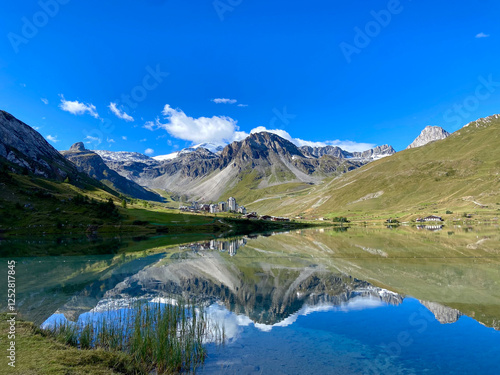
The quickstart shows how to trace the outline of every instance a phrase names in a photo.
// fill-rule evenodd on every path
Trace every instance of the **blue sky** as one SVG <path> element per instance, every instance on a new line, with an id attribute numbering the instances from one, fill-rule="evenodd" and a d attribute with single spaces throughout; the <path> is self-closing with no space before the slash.
<path id="1" fill-rule="evenodd" d="M 78 141 L 86 141 L 89 148 L 144 152 L 159 156 L 202 141 L 230 141 L 244 137 L 254 129 L 275 130 L 299 144 L 314 142 L 337 144 L 352 150 L 388 143 L 398 150 L 405 148 L 426 125 L 439 125 L 451 132 L 475 119 L 500 112 L 500 22 L 500 3 L 493 0 L 438 2 L 424 0 L 348 1 L 315 0 L 311 2 L 247 0 L 120 0 L 97 1 L 55 0 L 25 1 L 3 3 L 0 26 L 0 107 L 34 127 L 58 149 L 66 149 Z"/>

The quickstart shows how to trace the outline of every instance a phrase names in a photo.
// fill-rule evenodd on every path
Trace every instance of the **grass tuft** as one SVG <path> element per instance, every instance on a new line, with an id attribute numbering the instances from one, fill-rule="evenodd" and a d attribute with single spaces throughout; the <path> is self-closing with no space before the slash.
<path id="1" fill-rule="evenodd" d="M 204 343 L 210 341 L 219 344 L 223 343 L 225 336 L 224 331 L 217 325 L 209 324 L 205 312 L 196 308 L 193 304 L 180 301 L 175 304 L 149 303 L 140 303 L 129 310 L 113 311 L 103 314 L 91 314 L 85 321 L 78 323 L 65 321 L 57 322 L 52 326 L 44 329 L 45 333 L 56 338 L 60 342 L 83 349 L 101 349 L 106 351 L 127 353 L 136 367 L 143 368 L 146 373 L 154 371 L 159 374 L 164 374 L 178 372 L 193 372 L 204 363 L 207 354 Z"/>

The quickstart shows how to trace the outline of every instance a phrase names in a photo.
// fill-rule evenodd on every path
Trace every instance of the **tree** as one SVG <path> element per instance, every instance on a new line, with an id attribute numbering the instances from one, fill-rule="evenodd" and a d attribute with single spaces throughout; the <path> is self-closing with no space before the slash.
<path id="1" fill-rule="evenodd" d="M 124 198 L 122 201 L 122 206 L 123 208 L 127 208 L 127 202 Z"/>

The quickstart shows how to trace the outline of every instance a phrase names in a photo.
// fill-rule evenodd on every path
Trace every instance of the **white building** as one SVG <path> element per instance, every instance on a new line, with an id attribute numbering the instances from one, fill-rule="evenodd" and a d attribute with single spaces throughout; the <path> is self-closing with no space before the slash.
<path id="1" fill-rule="evenodd" d="M 237 208 L 236 199 L 234 197 L 230 197 L 227 201 L 228 209 L 229 211 L 236 212 Z"/>
<path id="2" fill-rule="evenodd" d="M 210 204 L 209 208 L 209 212 L 212 213 L 217 213 L 218 211 L 218 206 L 214 204 Z"/>

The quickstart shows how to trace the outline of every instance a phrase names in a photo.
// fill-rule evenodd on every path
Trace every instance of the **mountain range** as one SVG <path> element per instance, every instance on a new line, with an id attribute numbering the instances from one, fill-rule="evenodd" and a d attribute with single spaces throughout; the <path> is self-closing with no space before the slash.
<path id="1" fill-rule="evenodd" d="M 184 195 L 191 199 L 206 201 L 214 201 L 231 194 L 238 198 L 243 197 L 248 189 L 259 190 L 264 194 L 269 188 L 280 186 L 295 189 L 301 186 L 319 183 L 327 177 L 335 176 L 357 168 L 369 162 L 396 153 L 391 146 L 385 145 L 363 152 L 350 153 L 337 147 L 298 147 L 291 142 L 273 133 L 262 132 L 253 134 L 239 142 L 234 142 L 214 152 L 200 145 L 170 155 L 146 159 L 130 153 L 117 153 L 106 151 L 94 151 L 103 158 L 107 166 L 126 178 L 151 189 L 160 189 Z"/>
<path id="2" fill-rule="evenodd" d="M 426 202 L 440 202 L 451 200 L 456 204 L 464 201 L 489 202 L 497 198 L 492 190 L 498 181 L 495 176 L 499 173 L 492 154 L 496 147 L 496 131 L 500 124 L 497 115 L 474 122 L 451 135 L 440 127 L 426 127 L 408 149 L 397 153 L 391 146 L 383 145 L 364 152 L 349 152 L 334 146 L 316 147 L 298 146 L 274 133 L 264 132 L 252 134 L 242 141 L 234 142 L 222 148 L 212 144 L 200 144 L 165 157 L 152 158 L 139 153 L 86 150 L 84 143 L 77 143 L 68 151 L 58 152 L 34 129 L 2 111 L 0 115 L 0 162 L 19 172 L 27 171 L 44 178 L 76 182 L 89 181 L 116 193 L 147 200 L 163 200 L 155 191 L 161 190 L 179 196 L 184 200 L 215 201 L 232 196 L 255 211 L 292 215 L 303 212 L 317 215 L 354 209 L 381 210 L 389 207 L 403 210 L 407 207 L 415 207 Z"/>

